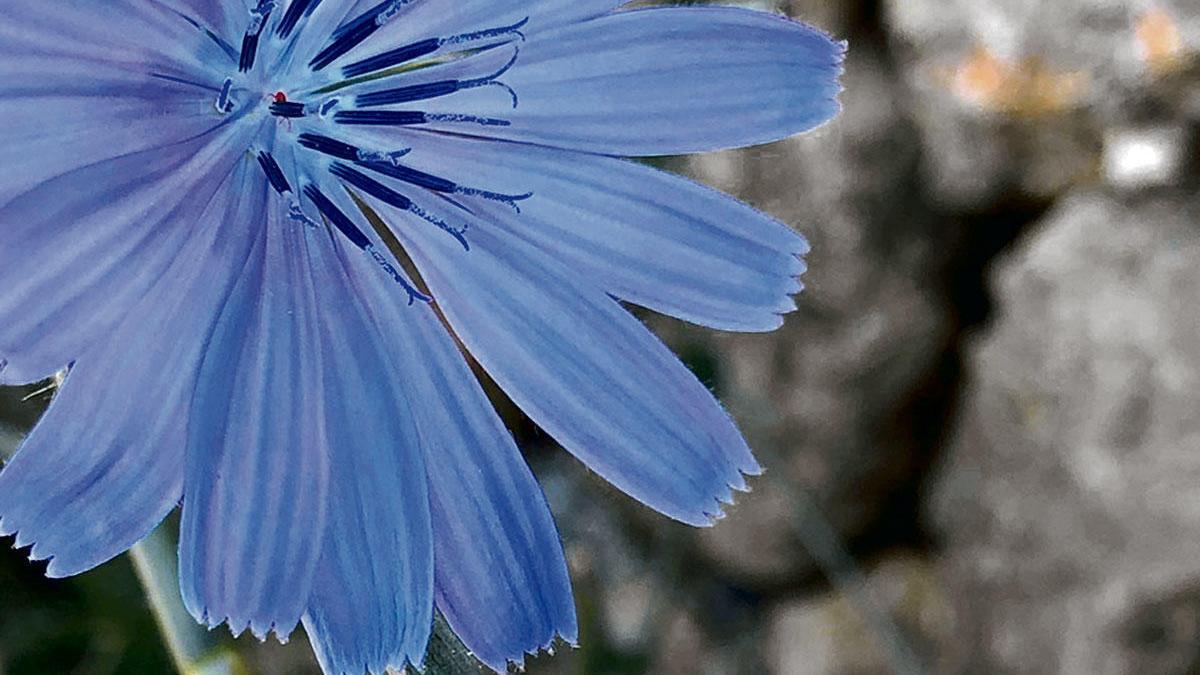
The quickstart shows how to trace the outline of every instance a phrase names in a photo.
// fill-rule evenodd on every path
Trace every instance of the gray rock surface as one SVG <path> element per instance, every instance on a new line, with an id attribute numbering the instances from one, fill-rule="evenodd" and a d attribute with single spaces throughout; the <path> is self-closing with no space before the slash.
<path id="1" fill-rule="evenodd" d="M 836 594 L 784 598 L 772 607 L 768 615 L 765 645 L 767 670 L 772 675 L 808 675 L 903 672 L 897 666 L 894 653 L 883 637 L 864 624 L 859 606 Z M 920 651 L 923 663 L 919 667 L 934 672 L 941 669 L 938 654 L 944 654 L 953 637 L 953 617 L 947 599 L 942 595 L 935 569 L 924 558 L 897 552 L 881 561 L 869 575 L 868 582 L 881 604 L 891 611 L 907 644 Z"/>
<path id="2" fill-rule="evenodd" d="M 926 152 L 924 167 L 931 192 L 947 208 L 977 210 L 1016 198 L 1049 199 L 1096 177 L 1105 130 L 1137 120 L 1187 117 L 1196 120 L 1200 99 L 1200 80 L 1188 74 L 1195 67 L 1192 55 L 1200 48 L 1200 12 L 1190 0 L 1155 2 L 1068 0 L 1049 2 L 1010 0 L 982 3 L 971 0 L 891 0 L 886 3 L 886 19 Z"/>
<path id="3" fill-rule="evenodd" d="M 1195 311 L 1200 288 L 1200 198 L 1175 193 L 1126 202 L 1093 190 L 1066 198 L 1024 244 L 1006 258 L 993 275 L 1001 309 L 992 327 L 970 350 L 971 388 L 930 508 L 945 549 L 943 569 L 947 592 L 956 602 L 959 672 L 1184 673 L 1200 667 L 1200 444 L 1200 312 Z"/>

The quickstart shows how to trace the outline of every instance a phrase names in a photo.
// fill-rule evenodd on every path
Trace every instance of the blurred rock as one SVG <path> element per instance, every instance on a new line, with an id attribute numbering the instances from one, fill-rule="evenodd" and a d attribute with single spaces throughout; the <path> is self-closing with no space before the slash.
<path id="1" fill-rule="evenodd" d="M 844 536 L 852 538 L 871 526 L 894 491 L 913 477 L 919 453 L 893 423 L 898 411 L 929 374 L 948 342 L 950 330 L 936 275 L 949 251 L 939 244 L 939 226 L 922 203 L 914 183 L 918 156 L 913 130 L 902 115 L 899 91 L 882 57 L 864 45 L 852 52 L 846 77 L 845 112 L 838 120 L 811 134 L 764 148 L 694 157 L 687 168 L 700 179 L 741 197 L 806 233 L 813 245 L 806 291 L 798 299 L 800 308 L 779 331 L 765 335 L 721 335 L 667 321 L 657 324 L 672 345 L 684 352 L 708 351 L 718 365 L 715 387 L 746 433 L 769 475 L 751 482 L 755 493 L 740 498 L 727 521 L 701 534 L 702 548 L 733 578 L 757 588 L 779 587 L 813 571 L 803 544 L 804 523 L 796 521 L 797 490 L 809 491 Z"/>
<path id="2" fill-rule="evenodd" d="M 664 556 L 679 555 L 673 545 L 687 528 L 681 525 L 664 524 L 669 530 L 649 538 L 626 515 L 628 511 L 644 509 L 587 471 L 577 460 L 560 451 L 539 459 L 534 468 L 556 518 L 577 597 L 582 599 L 579 606 L 580 622 L 588 637 L 581 645 L 583 653 L 610 652 L 631 658 L 640 658 L 649 653 L 663 627 L 665 614 L 670 612 L 684 589 L 677 583 L 664 582 L 663 574 L 675 572 L 675 561 Z"/>
<path id="3" fill-rule="evenodd" d="M 653 672 L 663 675 L 693 675 L 703 672 L 704 664 L 712 661 L 706 653 L 707 638 L 703 633 L 703 629 L 692 615 L 685 611 L 681 611 L 668 618 L 659 647 Z"/>
<path id="4" fill-rule="evenodd" d="M 1008 62 L 1034 59 L 1057 71 L 1085 73 L 1089 95 L 1099 95 L 1106 89 L 1143 87 L 1147 77 L 1157 77 L 1186 66 L 1189 58 L 1200 51 L 1200 9 L 1190 0 L 1060 0 L 1049 4 L 1022 0 L 997 0 L 984 4 L 932 0 L 889 0 L 886 6 L 888 23 L 893 33 L 927 57 L 943 57 L 981 47 Z"/>
<path id="5" fill-rule="evenodd" d="M 844 596 L 829 594 L 817 597 L 786 600 L 778 604 L 769 614 L 766 644 L 768 672 L 774 675 L 824 675 L 905 672 L 898 667 L 897 658 L 888 648 L 889 637 L 873 632 L 862 620 L 859 607 Z M 934 569 L 921 559 L 904 555 L 896 555 L 885 560 L 870 573 L 868 583 L 885 608 L 893 613 L 905 644 L 893 648 L 918 650 L 923 660 L 942 650 L 952 638 L 953 624 L 947 600 L 940 593 Z M 932 672 L 937 672 L 936 663 L 929 662 L 923 666 Z"/>
<path id="6" fill-rule="evenodd" d="M 1196 56 L 1200 51 L 1200 5 L 1188 0 L 1154 2 L 1069 0 L 1047 3 L 1007 0 L 985 3 L 948 3 L 937 0 L 892 0 L 887 3 L 887 23 L 912 99 L 912 108 L 927 154 L 924 165 L 932 195 L 951 210 L 983 211 L 1001 201 L 1050 199 L 1096 177 L 1105 130 L 1116 123 L 1193 117 L 1200 97 L 1200 79 L 1195 72 Z"/>
<path id="7" fill-rule="evenodd" d="M 1002 263 L 993 276 L 1001 310 L 993 326 L 969 351 L 971 385 L 957 433 L 933 493 L 931 514 L 944 546 L 943 573 L 957 606 L 958 640 L 953 656 L 955 672 L 1184 673 L 1200 669 L 1200 452 L 1200 313 L 1195 310 L 1200 291 L 1200 199 L 1175 193 L 1129 202 L 1093 192 L 1065 198 L 1032 237 Z"/>

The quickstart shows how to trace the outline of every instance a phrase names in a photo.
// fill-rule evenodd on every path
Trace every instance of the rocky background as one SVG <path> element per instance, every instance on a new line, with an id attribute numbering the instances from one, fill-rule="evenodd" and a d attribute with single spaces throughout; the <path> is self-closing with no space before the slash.
<path id="1" fill-rule="evenodd" d="M 814 250 L 799 311 L 774 335 L 723 335 L 652 316 L 646 317 L 727 402 L 769 471 L 718 528 L 699 532 L 666 521 L 613 492 L 508 408 L 508 413 L 557 513 L 576 585 L 584 644 L 529 662 L 529 673 L 561 674 L 1186 673 L 1200 672 L 1200 9 L 1194 0 L 796 0 L 768 6 L 821 26 L 851 42 L 843 116 L 815 133 L 763 148 L 679 160 L 674 167 L 775 214 L 810 236 Z M 143 673 L 170 669 L 129 566 L 123 559 L 72 582 L 48 582 L 16 552 L 0 553 L 0 673 Z M 304 645 L 263 646 L 238 643 L 256 673 L 304 673 L 314 669 Z M 35 419 L 47 396 L 9 391 L 0 404 L 0 444 Z"/>

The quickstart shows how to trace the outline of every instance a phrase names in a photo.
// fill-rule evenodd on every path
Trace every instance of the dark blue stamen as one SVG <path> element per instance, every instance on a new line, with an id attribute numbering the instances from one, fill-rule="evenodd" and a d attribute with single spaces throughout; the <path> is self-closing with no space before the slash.
<path id="1" fill-rule="evenodd" d="M 304 193 L 324 216 L 352 243 L 357 247 L 364 250 L 371 246 L 371 241 L 363 231 L 315 186 L 310 184 L 304 188 Z"/>
<path id="2" fill-rule="evenodd" d="M 252 69 L 256 60 L 257 51 L 260 39 L 260 34 L 256 34 L 247 33 L 244 37 L 241 51 L 239 68 L 240 72 L 246 72 Z"/>
<path id="3" fill-rule="evenodd" d="M 463 186 L 449 180 L 402 165 L 396 160 L 409 152 L 403 151 L 387 155 L 377 152 L 369 152 L 335 139 L 315 134 L 306 133 L 300 135 L 298 141 L 304 147 L 369 169 L 379 174 L 437 193 L 478 197 L 507 204 L 520 212 L 518 203 L 532 197 L 533 192 L 521 195 L 510 195 Z M 337 170 L 343 173 L 352 171 L 357 176 L 382 190 L 391 190 L 345 165 L 340 165 L 344 168 Z M 364 184 L 355 183 L 361 188 L 402 209 L 410 209 L 410 207 L 396 203 Z M 339 177 L 354 181 L 339 173 Z"/>
<path id="4" fill-rule="evenodd" d="M 288 38 L 301 19 L 311 14 L 317 7 L 322 0 L 293 0 L 276 30 L 276 35 L 282 39 Z"/>
<path id="5" fill-rule="evenodd" d="M 258 5 L 251 13 L 252 19 L 251 24 L 245 34 L 240 55 L 240 72 L 247 72 L 253 68 L 255 64 L 261 35 L 276 5 L 275 0 L 260 0 Z"/>
<path id="6" fill-rule="evenodd" d="M 401 8 L 413 1 L 411 0 L 385 0 L 344 27 L 335 31 L 333 41 L 310 62 L 311 70 L 320 71 L 358 46 L 394 18 Z"/>
<path id="7" fill-rule="evenodd" d="M 337 112 L 334 117 L 335 122 L 342 124 L 361 126 L 365 125 L 374 126 L 408 126 L 426 124 L 432 122 L 450 122 L 473 123 L 485 126 L 511 126 L 511 122 L 499 119 L 479 117 L 469 115 L 424 113 L 417 111 L 386 111 L 352 110 Z"/>
<path id="8" fill-rule="evenodd" d="M 404 166 L 393 163 L 367 162 L 364 166 L 376 172 L 404 182 L 437 192 L 450 193 L 457 192 L 458 187 L 454 182 Z"/>
<path id="9" fill-rule="evenodd" d="M 360 95 L 356 97 L 356 104 L 361 107 L 375 107 L 435 98 L 445 96 L 459 91 L 460 80 L 447 80 L 380 91 Z"/>
<path id="10" fill-rule="evenodd" d="M 376 22 L 379 16 L 385 12 L 392 4 L 392 0 L 384 0 L 354 19 L 350 22 L 336 28 L 332 35 L 335 40 L 360 27 L 364 24 Z"/>
<path id="11" fill-rule="evenodd" d="M 302 102 L 275 102 L 271 104 L 270 111 L 272 115 L 283 118 L 303 118 L 306 114 L 306 107 Z"/>
<path id="12" fill-rule="evenodd" d="M 214 105 L 219 113 L 223 114 L 227 114 L 233 111 L 235 107 L 232 97 L 232 92 L 233 82 L 232 78 L 227 78 L 224 82 L 222 88 Z"/>
<path id="13" fill-rule="evenodd" d="M 336 98 L 331 98 L 323 103 L 320 107 L 319 114 L 322 118 L 327 116 L 330 112 L 340 104 L 340 99 Z"/>
<path id="14" fill-rule="evenodd" d="M 363 23 L 355 29 L 336 39 L 316 56 L 309 64 L 312 71 L 320 71 L 342 56 L 349 52 L 376 32 L 381 27 L 373 21 Z"/>
<path id="15" fill-rule="evenodd" d="M 400 126 L 426 124 L 428 120 L 425 113 L 416 111 L 340 111 L 334 114 L 335 122 L 348 125 L 377 125 Z"/>
<path id="16" fill-rule="evenodd" d="M 375 71 L 402 65 L 433 53 L 447 46 L 455 46 L 494 38 L 515 37 L 524 40 L 524 35 L 520 31 L 530 20 L 526 18 L 513 25 L 442 38 L 432 38 L 404 46 L 354 63 L 343 68 L 343 75 L 348 78 L 357 77 Z"/>
<path id="17" fill-rule="evenodd" d="M 407 197 L 393 190 L 345 164 L 335 163 L 330 170 L 334 175 L 350 184 L 396 208 L 413 213 L 455 237 L 464 248 L 469 251 L 470 247 L 465 235 L 466 228 L 456 229 L 450 226 L 443 221 L 425 212 Z"/>
<path id="18" fill-rule="evenodd" d="M 365 233 L 328 198 L 314 185 L 310 184 L 304 188 L 304 193 L 325 217 L 332 224 L 357 247 L 366 252 L 392 277 L 394 281 L 402 286 L 409 295 L 409 306 L 418 301 L 431 302 L 432 298 L 422 293 L 414 287 L 397 271 L 393 265 L 371 242 Z"/>
<path id="19" fill-rule="evenodd" d="M 343 75 L 347 78 L 354 78 L 375 71 L 397 66 L 422 57 L 437 51 L 441 46 L 441 40 L 437 38 L 433 38 L 415 43 L 354 63 L 343 68 Z"/>
<path id="20" fill-rule="evenodd" d="M 360 150 L 356 147 L 331 138 L 315 134 L 306 133 L 299 136 L 299 143 L 306 148 L 338 158 L 350 161 L 358 161 L 360 156 Z"/>
<path id="21" fill-rule="evenodd" d="M 333 164 L 330 170 L 335 176 L 397 208 L 406 211 L 410 209 L 413 203 L 410 199 L 363 174 L 345 164 L 338 162 Z"/>
<path id="22" fill-rule="evenodd" d="M 464 90 L 488 86 L 498 86 L 507 90 L 513 98 L 513 108 L 517 107 L 518 99 L 514 90 L 496 80 L 511 69 L 519 56 L 515 53 L 508 63 L 492 75 L 468 80 L 445 80 L 361 94 L 356 97 L 356 104 L 361 107 L 375 107 L 431 99 L 446 96 Z"/>
<path id="23" fill-rule="evenodd" d="M 361 154 L 359 164 L 380 174 L 423 188 L 439 193 L 478 197 L 507 204 L 520 213 L 518 203 L 532 197 L 533 193 L 518 195 L 510 195 L 463 186 L 448 180 L 393 162 L 385 163 L 381 162 L 361 161 Z"/>
<path id="24" fill-rule="evenodd" d="M 332 138 L 312 133 L 305 133 L 300 135 L 298 142 L 304 147 L 340 159 L 366 165 L 372 163 L 380 163 L 397 167 L 399 159 L 411 153 L 411 149 L 405 149 L 393 152 L 368 151 Z"/>
<path id="25" fill-rule="evenodd" d="M 260 151 L 257 157 L 259 163 L 273 188 L 280 194 L 284 194 L 291 191 L 291 187 L 281 168 L 271 154 L 264 151 Z"/>

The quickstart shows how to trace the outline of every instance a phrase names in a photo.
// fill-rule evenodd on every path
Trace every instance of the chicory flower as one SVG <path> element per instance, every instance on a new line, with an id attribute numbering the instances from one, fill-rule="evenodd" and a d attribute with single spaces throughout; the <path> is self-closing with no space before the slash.
<path id="1" fill-rule="evenodd" d="M 722 330 L 772 331 L 794 307 L 807 242 L 784 225 L 715 191 L 620 157 L 674 155 L 769 142 L 815 127 L 835 114 L 843 46 L 812 28 L 769 14 L 733 8 L 620 9 L 620 0 L 64 0 L 7 3 L 0 31 L 0 354 L 0 384 L 32 383 L 70 366 L 61 392 L 0 477 L 0 528 L 58 578 L 83 572 L 127 550 L 181 504 L 180 581 L 186 605 L 200 622 L 286 638 L 302 621 L 326 672 L 358 673 L 421 663 L 436 606 L 476 656 L 496 670 L 577 631 L 567 570 L 550 512 L 517 447 L 490 405 L 450 332 L 528 415 L 593 470 L 636 499 L 685 524 L 709 525 L 759 467 L 730 418 L 706 389 L 618 300 Z M 402 249 L 419 275 L 394 256 Z"/>

